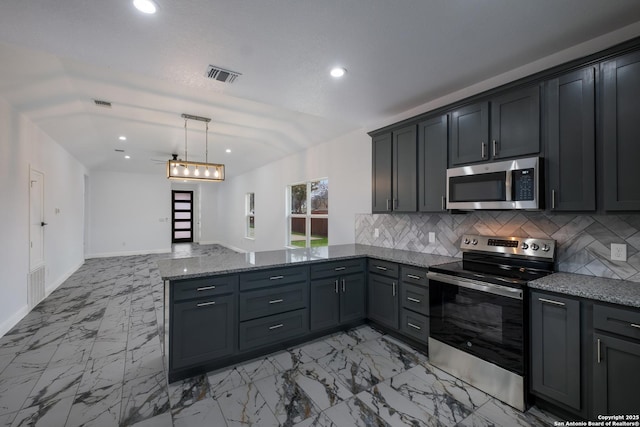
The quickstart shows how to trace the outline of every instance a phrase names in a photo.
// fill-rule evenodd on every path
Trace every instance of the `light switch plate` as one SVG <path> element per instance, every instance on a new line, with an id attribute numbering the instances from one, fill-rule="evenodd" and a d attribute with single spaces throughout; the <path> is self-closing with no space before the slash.
<path id="1" fill-rule="evenodd" d="M 430 232 L 429 231 L 428 236 L 429 243 L 434 243 L 435 241 L 435 232 Z"/>
<path id="2" fill-rule="evenodd" d="M 612 243 L 611 246 L 611 260 L 620 261 L 627 261 L 627 248 L 626 244 L 618 244 Z"/>
<path id="3" fill-rule="evenodd" d="M 374 237 L 377 238 L 379 237 L 379 230 L 380 229 L 376 228 L 374 230 Z"/>

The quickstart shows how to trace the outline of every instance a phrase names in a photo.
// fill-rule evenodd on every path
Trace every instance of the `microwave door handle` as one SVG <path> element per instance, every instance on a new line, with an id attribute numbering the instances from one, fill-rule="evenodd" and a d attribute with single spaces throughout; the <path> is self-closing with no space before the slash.
<path id="1" fill-rule="evenodd" d="M 512 173 L 511 169 L 506 171 L 505 184 L 505 200 L 508 201 L 512 201 L 513 197 L 512 196 Z"/>

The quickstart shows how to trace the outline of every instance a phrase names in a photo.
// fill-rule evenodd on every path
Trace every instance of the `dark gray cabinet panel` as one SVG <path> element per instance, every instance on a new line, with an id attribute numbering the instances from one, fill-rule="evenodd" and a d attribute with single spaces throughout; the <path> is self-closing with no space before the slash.
<path id="1" fill-rule="evenodd" d="M 398 212 L 413 212 L 417 211 L 417 135 L 416 126 L 412 125 L 393 132 L 393 167 L 392 190 L 393 195 L 392 210 Z"/>
<path id="2" fill-rule="evenodd" d="M 295 283 L 306 282 L 309 276 L 309 266 L 302 266 L 300 267 L 290 267 L 266 270 L 249 273 L 244 273 L 240 274 L 240 290 L 243 291 L 264 288 L 268 288 L 281 285 Z"/>
<path id="3" fill-rule="evenodd" d="M 422 212 L 436 212 L 445 210 L 447 157 L 448 137 L 448 114 L 422 122 L 418 126 L 418 209 Z"/>
<path id="4" fill-rule="evenodd" d="M 489 141 L 489 104 L 485 102 L 465 106 L 451 113 L 451 139 L 449 143 L 449 160 L 451 165 L 459 165 L 487 160 L 489 159 L 488 143 Z"/>
<path id="5" fill-rule="evenodd" d="M 429 288 L 425 286 L 411 284 L 403 281 L 401 285 L 401 301 L 402 306 L 417 313 L 425 315 L 429 315 Z"/>
<path id="6" fill-rule="evenodd" d="M 340 319 L 339 302 L 340 298 L 339 289 L 339 280 L 336 276 L 335 278 L 329 278 L 316 280 L 312 280 L 310 284 L 310 330 L 315 331 L 325 329 L 336 326 L 340 323 Z"/>
<path id="7" fill-rule="evenodd" d="M 369 272 L 375 274 L 383 275 L 389 277 L 397 279 L 399 274 L 399 265 L 395 263 L 381 260 L 370 259 L 368 265 L 369 263 Z"/>
<path id="8" fill-rule="evenodd" d="M 179 301 L 189 299 L 207 297 L 235 292 L 238 287 L 238 275 L 230 275 L 232 276 L 209 277 L 176 281 L 172 283 L 173 301 Z"/>
<path id="9" fill-rule="evenodd" d="M 308 298 L 307 287 L 307 282 L 294 283 L 294 284 L 261 289 L 253 291 L 249 291 L 240 293 L 239 302 L 240 321 L 243 321 L 306 307 Z"/>
<path id="10" fill-rule="evenodd" d="M 547 132 L 547 150 L 546 163 L 548 174 L 547 197 L 547 208 L 559 211 L 592 211 L 596 209 L 595 141 L 595 71 L 592 67 L 573 72 L 547 82 L 546 88 Z"/>
<path id="11" fill-rule="evenodd" d="M 364 319 L 366 315 L 365 303 L 366 299 L 365 290 L 366 286 L 365 275 L 363 271 L 362 273 L 342 276 L 340 280 L 340 323 L 346 323 L 358 321 Z"/>
<path id="12" fill-rule="evenodd" d="M 340 261 L 324 262 L 312 265 L 310 268 L 310 275 L 312 280 L 328 277 L 334 277 L 340 275 L 344 275 L 363 272 L 366 259 L 362 258 L 357 259 L 348 259 Z"/>
<path id="13" fill-rule="evenodd" d="M 379 213 L 390 212 L 392 209 L 392 150 L 393 145 L 391 132 L 383 135 L 377 136 L 372 139 L 372 212 Z"/>
<path id="14" fill-rule="evenodd" d="M 490 156 L 494 160 L 506 158 L 540 153 L 540 106 L 539 97 L 540 89 L 538 85 L 517 90 L 513 90 L 491 100 L 491 133 Z"/>
<path id="15" fill-rule="evenodd" d="M 397 279 L 382 276 L 375 274 L 370 274 L 368 284 L 368 318 L 390 328 L 397 330 L 399 325 L 398 283 Z"/>
<path id="16" fill-rule="evenodd" d="M 235 295 L 226 295 L 173 303 L 173 309 L 171 326 L 171 369 L 177 369 L 211 361 L 226 356 L 232 355 L 235 351 L 237 325 Z"/>
<path id="17" fill-rule="evenodd" d="M 239 350 L 244 351 L 264 346 L 276 344 L 281 341 L 289 339 L 306 334 L 309 330 L 308 323 L 308 313 L 307 309 L 298 310 L 248 321 L 240 323 L 239 332 Z"/>
<path id="18" fill-rule="evenodd" d="M 422 343 L 426 344 L 429 336 L 429 317 L 415 313 L 405 308 L 403 308 L 401 312 L 400 331 L 404 334 Z"/>
<path id="19" fill-rule="evenodd" d="M 593 412 L 594 416 L 608 414 L 612 415 L 631 414 L 637 414 L 640 407 L 640 393 L 638 393 L 638 384 L 640 384 L 640 341 L 621 339 L 595 332 L 593 336 L 593 343 L 596 354 L 593 373 L 593 387 L 594 399 Z"/>
<path id="20" fill-rule="evenodd" d="M 556 295 L 532 291 L 530 304 L 531 328 L 531 388 L 534 393 L 541 396 L 564 404 L 577 410 L 581 410 L 581 384 L 580 369 L 581 365 L 580 336 L 581 331 L 580 312 L 580 301 Z"/>
<path id="21" fill-rule="evenodd" d="M 609 211 L 628 210 L 640 210 L 640 167 L 640 121 L 637 116 L 640 109 L 640 51 L 605 62 L 601 66 L 601 70 L 603 82 L 602 89 L 603 156 L 604 188 L 604 208 Z"/>

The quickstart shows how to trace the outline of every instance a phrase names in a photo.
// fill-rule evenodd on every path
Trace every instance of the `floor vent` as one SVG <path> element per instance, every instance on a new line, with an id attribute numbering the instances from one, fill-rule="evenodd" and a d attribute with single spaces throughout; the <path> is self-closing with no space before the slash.
<path id="1" fill-rule="evenodd" d="M 240 73 L 224 69 L 213 65 L 209 65 L 206 74 L 207 77 L 224 83 L 233 83 L 236 79 L 236 78 L 242 74 Z"/>
<path id="2" fill-rule="evenodd" d="M 30 310 L 36 306 L 40 302 L 44 299 L 45 295 L 45 266 L 42 266 L 31 272 L 29 276 L 28 293 L 28 305 Z"/>

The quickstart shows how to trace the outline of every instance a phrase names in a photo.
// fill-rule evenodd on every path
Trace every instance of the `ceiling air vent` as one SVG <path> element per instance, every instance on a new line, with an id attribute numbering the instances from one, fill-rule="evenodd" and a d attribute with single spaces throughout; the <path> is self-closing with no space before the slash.
<path id="1" fill-rule="evenodd" d="M 106 101 L 102 100 L 95 99 L 93 100 L 96 106 L 101 107 L 107 108 L 111 108 L 112 106 L 111 102 Z"/>
<path id="2" fill-rule="evenodd" d="M 126 151 L 122 149 L 115 149 L 115 153 L 116 152 L 124 153 Z"/>
<path id="3" fill-rule="evenodd" d="M 209 65 L 207 71 L 206 75 L 208 78 L 216 80 L 225 83 L 233 83 L 236 79 L 236 78 L 242 74 L 240 73 L 224 69 L 213 65 Z"/>

